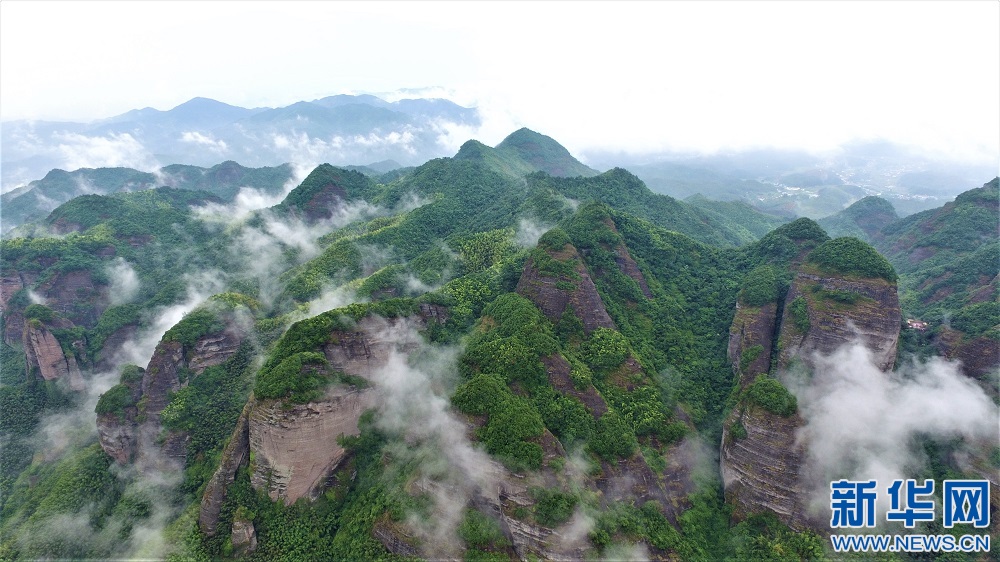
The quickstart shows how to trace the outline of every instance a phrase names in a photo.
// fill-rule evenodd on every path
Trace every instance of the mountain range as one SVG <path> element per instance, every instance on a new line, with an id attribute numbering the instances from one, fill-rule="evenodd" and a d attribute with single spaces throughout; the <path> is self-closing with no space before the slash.
<path id="1" fill-rule="evenodd" d="M 1000 491 L 996 357 L 984 353 L 1000 339 L 995 262 L 998 180 L 960 194 L 951 204 L 902 218 L 886 199 L 864 198 L 823 222 L 765 214 L 742 201 L 682 200 L 651 191 L 638 176 L 620 167 L 601 172 L 583 164 L 552 138 L 523 128 L 492 147 L 471 139 L 453 155 L 391 170 L 323 164 L 290 181 L 291 167 L 249 169 L 229 162 L 212 168 L 170 168 L 184 182 L 144 189 L 149 178 L 126 171 L 51 172 L 48 185 L 74 185 L 88 174 L 111 174 L 109 192 L 76 195 L 0 240 L 0 440 L 0 558 L 317 559 L 513 559 L 816 560 L 835 557 L 828 544 L 830 481 L 883 477 L 989 480 Z M 248 212 L 238 194 L 250 180 L 274 198 Z M 920 523 L 918 533 L 997 533 L 1000 517 L 987 530 Z"/>
<path id="2" fill-rule="evenodd" d="M 5 191 L 40 178 L 53 168 L 72 170 L 84 167 L 129 167 L 150 171 L 171 163 L 208 167 L 225 160 L 235 160 L 252 167 L 275 166 L 290 162 L 332 162 L 347 164 L 393 160 L 405 165 L 419 164 L 430 158 L 444 155 L 448 148 L 441 141 L 451 128 L 479 126 L 478 112 L 441 99 L 404 99 L 391 103 L 370 95 L 337 95 L 276 108 L 242 108 L 206 98 L 195 98 L 166 111 L 144 108 L 89 123 L 26 121 L 5 122 L 2 129 L 2 184 Z"/>

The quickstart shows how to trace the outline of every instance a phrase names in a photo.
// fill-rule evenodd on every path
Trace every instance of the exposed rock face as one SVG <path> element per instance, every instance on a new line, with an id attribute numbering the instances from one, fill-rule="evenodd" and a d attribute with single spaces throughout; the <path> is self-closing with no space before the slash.
<path id="1" fill-rule="evenodd" d="M 1000 342 L 988 337 L 982 336 L 975 338 L 968 338 L 960 332 L 943 326 L 937 335 L 936 346 L 944 356 L 961 362 L 961 371 L 965 375 L 978 380 L 987 392 L 995 398 L 997 393 L 996 380 L 997 367 L 1000 363 Z"/>
<path id="2" fill-rule="evenodd" d="M 546 370 L 550 384 L 557 390 L 568 396 L 578 399 L 584 404 L 595 419 L 599 419 L 608 409 L 607 405 L 603 398 L 592 385 L 582 390 L 578 390 L 574 385 L 570 376 L 571 366 L 560 353 L 542 358 L 542 362 Z"/>
<path id="3" fill-rule="evenodd" d="M 113 413 L 100 414 L 97 418 L 97 427 L 99 442 L 103 450 L 120 465 L 128 464 L 134 459 L 138 445 L 137 425 L 136 418 L 139 410 L 134 406 L 128 406 L 120 417 Z M 136 403 L 141 395 L 141 380 L 129 383 L 125 383 L 131 393 L 131 403 Z"/>
<path id="4" fill-rule="evenodd" d="M 775 338 L 779 341 L 778 368 L 786 368 L 794 359 L 810 367 L 814 353 L 830 353 L 844 345 L 860 341 L 870 349 L 879 367 L 887 372 L 894 364 L 899 333 L 900 309 L 895 285 L 880 279 L 859 280 L 809 274 L 798 271 L 786 295 L 780 321 L 776 321 L 777 306 L 772 303 L 757 308 L 739 304 L 730 330 L 729 357 L 742 389 L 751 384 L 758 374 L 770 372 L 770 351 Z M 720 457 L 726 499 L 733 507 L 733 518 L 741 520 L 754 513 L 771 511 L 793 529 L 822 528 L 822 522 L 813 520 L 807 510 L 805 487 L 803 483 L 807 444 L 796 437 L 805 423 L 798 413 L 785 417 L 741 401 L 724 423 Z M 796 320 L 792 302 L 805 305 L 808 321 Z M 751 360 L 743 351 L 761 345 L 761 352 Z M 746 436 L 734 434 L 734 427 L 742 427 Z"/>
<path id="5" fill-rule="evenodd" d="M 234 557 L 241 557 L 252 553 L 256 550 L 257 544 L 256 530 L 252 522 L 244 519 L 238 519 L 233 522 L 231 536 L 231 541 Z"/>
<path id="6" fill-rule="evenodd" d="M 331 217 L 336 209 L 342 205 L 343 201 L 347 199 L 347 193 L 343 187 L 331 182 L 326 185 L 315 193 L 303 207 L 303 211 L 307 220 L 313 222 L 323 219 L 327 219 Z"/>
<path id="7" fill-rule="evenodd" d="M 782 325 L 780 364 L 784 367 L 796 355 L 808 364 L 813 353 L 828 354 L 845 345 L 859 340 L 872 352 L 878 366 L 884 371 L 891 370 L 894 366 L 897 349 L 901 316 L 896 285 L 880 279 L 850 280 L 837 277 L 819 276 L 799 272 L 796 276 L 786 296 Z M 806 334 L 794 333 L 784 328 L 791 323 L 789 305 L 798 297 L 804 298 L 808 305 L 810 328 Z M 837 291 L 861 296 L 854 304 L 842 304 L 824 296 L 822 291 Z"/>
<path id="8" fill-rule="evenodd" d="M 231 326 L 226 331 L 204 335 L 197 340 L 191 349 L 187 349 L 178 341 L 161 341 L 157 346 L 142 379 L 142 403 L 140 413 L 144 419 L 139 428 L 141 437 L 138 452 L 140 458 L 149 461 L 159 457 L 161 453 L 176 464 L 183 465 L 186 454 L 188 436 L 182 432 L 169 432 L 159 446 L 154 445 L 161 431 L 160 415 L 169 402 L 170 395 L 182 387 L 180 374 L 182 369 L 189 369 L 192 376 L 197 376 L 210 366 L 223 363 L 236 353 L 245 335 L 240 331 Z"/>
<path id="9" fill-rule="evenodd" d="M 95 284 L 90 272 L 86 270 L 74 270 L 59 274 L 38 286 L 38 292 L 45 297 L 49 307 L 75 324 L 90 327 L 95 326 L 102 314 L 109 304 L 107 288 Z M 79 306 L 81 302 L 85 302 L 89 305 L 85 307 Z"/>
<path id="10" fill-rule="evenodd" d="M 67 381 L 72 389 L 78 391 L 83 390 L 85 384 L 74 355 L 64 353 L 60 343 L 46 326 L 38 321 L 31 321 L 24 324 L 23 341 L 29 372 L 35 368 L 44 380 L 49 381 L 62 379 Z M 63 321 L 67 326 L 60 325 L 56 327 L 70 327 L 71 323 Z"/>
<path id="11" fill-rule="evenodd" d="M 778 515 L 779 519 L 795 529 L 802 529 L 807 526 L 804 488 L 799 478 L 805 457 L 805 447 L 800 443 L 796 443 L 796 433 L 804 423 L 798 415 L 783 417 L 759 408 L 750 408 L 736 413 L 724 424 L 721 468 L 726 498 L 733 506 L 733 518 L 741 520 L 752 514 L 768 510 Z M 740 421 L 748 434 L 745 438 L 734 438 L 728 425 L 735 419 Z"/>
<path id="12" fill-rule="evenodd" d="M 187 367 L 197 375 L 202 373 L 206 368 L 221 364 L 230 358 L 237 350 L 242 342 L 242 336 L 232 331 L 229 330 L 207 335 L 197 340 L 193 349 L 189 352 L 190 358 Z"/>
<path id="13" fill-rule="evenodd" d="M 346 452 L 336 441 L 339 435 L 351 436 L 359 433 L 358 420 L 363 412 L 375 405 L 375 394 L 373 388 L 360 389 L 339 385 L 329 390 L 321 401 L 290 405 L 278 400 L 266 400 L 255 403 L 249 418 L 249 443 L 254 455 L 251 478 L 254 488 L 266 490 L 273 500 L 282 499 L 287 505 L 303 497 L 314 498 L 327 478 L 343 459 Z"/>
<path id="14" fill-rule="evenodd" d="M 227 487 L 234 482 L 236 473 L 240 466 L 248 461 L 249 449 L 249 414 L 252 404 L 251 400 L 244 408 L 229 442 L 223 451 L 219 467 L 213 475 L 208 484 L 202 497 L 198 521 L 200 529 L 208 536 L 213 536 L 217 531 L 218 520 L 225 497 Z M 235 548 L 236 521 L 233 525 L 234 538 L 233 543 Z M 254 532 L 253 544 L 256 540 Z M 251 531 L 254 526 L 250 525 Z"/>
<path id="15" fill-rule="evenodd" d="M 526 262 L 524 270 L 516 288 L 516 292 L 534 302 L 550 321 L 558 322 L 567 306 L 571 306 L 583 324 L 585 332 L 589 334 L 600 327 L 616 329 L 616 325 L 610 317 L 592 279 L 574 246 L 567 244 L 560 252 L 549 252 L 551 257 L 559 261 L 573 263 L 577 279 L 571 279 L 542 273 L 530 259 Z"/>
<path id="16" fill-rule="evenodd" d="M 104 371 L 111 370 L 117 363 L 116 358 L 121 352 L 124 345 L 134 339 L 138 331 L 138 326 L 129 324 L 120 328 L 107 337 L 102 347 L 96 354 L 94 361 L 94 368 L 98 371 Z"/>
<path id="17" fill-rule="evenodd" d="M 134 416 L 122 420 L 113 414 L 102 414 L 97 417 L 97 427 L 99 442 L 103 450 L 120 465 L 126 465 L 134 458 L 137 442 L 136 430 Z"/>
<path id="18" fill-rule="evenodd" d="M 777 312 L 777 303 L 769 303 L 759 307 L 752 307 L 738 302 L 734 320 L 730 330 L 728 357 L 733 366 L 734 373 L 738 376 L 743 387 L 753 381 L 752 375 L 769 372 Z M 744 352 L 757 356 L 744 365 L 743 362 Z M 759 351 L 750 350 L 759 345 Z M 742 376 L 744 372 L 748 376 Z"/>
<path id="19" fill-rule="evenodd" d="M 627 247 L 622 242 L 615 249 L 615 261 L 622 273 L 636 281 L 645 297 L 652 298 L 652 294 L 645 278 L 638 266 L 628 251 Z M 617 232 L 617 228 L 612 229 Z M 614 222 L 611 226 L 614 227 Z"/>

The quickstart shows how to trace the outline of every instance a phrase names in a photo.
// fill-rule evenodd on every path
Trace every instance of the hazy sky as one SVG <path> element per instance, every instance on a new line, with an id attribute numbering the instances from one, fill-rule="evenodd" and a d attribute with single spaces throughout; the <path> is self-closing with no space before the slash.
<path id="1" fill-rule="evenodd" d="M 278 106 L 338 93 L 388 92 L 406 88 L 438 88 L 457 102 L 480 107 L 488 119 L 476 137 L 492 145 L 521 125 L 555 137 L 574 152 L 596 147 L 640 151 L 668 148 L 712 149 L 766 145 L 823 149 L 853 138 L 881 137 L 969 158 L 996 159 L 1000 149 L 1000 3 L 991 0 L 971 2 L 594 2 L 441 2 L 372 3 L 314 2 L 37 2 L 5 0 L 0 4 L 0 119 L 28 118 L 90 120 L 148 106 L 166 110 L 198 95 L 242 106 Z"/>

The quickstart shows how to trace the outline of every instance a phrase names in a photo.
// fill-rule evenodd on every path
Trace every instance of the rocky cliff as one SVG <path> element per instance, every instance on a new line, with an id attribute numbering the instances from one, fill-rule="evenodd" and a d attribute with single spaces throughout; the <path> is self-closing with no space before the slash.
<path id="1" fill-rule="evenodd" d="M 138 459 L 143 462 L 163 463 L 169 462 L 182 467 L 186 454 L 187 436 L 183 433 L 169 432 L 161 439 L 160 415 L 169 402 L 172 393 L 186 385 L 190 378 L 197 377 L 209 366 L 221 364 L 236 353 L 246 335 L 233 318 L 228 318 L 223 329 L 197 337 L 192 345 L 186 346 L 179 341 L 164 339 L 158 344 L 142 378 L 139 407 L 138 444 Z"/>
<path id="2" fill-rule="evenodd" d="M 119 411 L 98 413 L 96 423 L 99 441 L 103 450 L 120 465 L 125 465 L 133 461 L 138 447 L 137 422 L 138 410 L 136 406 L 142 394 L 141 381 L 143 370 L 135 367 L 133 372 L 126 366 L 126 371 L 123 375 L 121 384 L 123 393 L 127 396 Z"/>
<path id="3" fill-rule="evenodd" d="M 358 435 L 358 420 L 365 411 L 376 406 L 378 394 L 374 373 L 385 365 L 393 351 L 409 352 L 420 343 L 413 329 L 422 329 L 429 322 L 443 323 L 447 316 L 443 308 L 432 305 L 422 305 L 418 314 L 411 317 L 385 319 L 373 316 L 363 317 L 352 330 L 333 330 L 321 348 L 332 370 L 363 378 L 371 385 L 363 388 L 341 384 L 330 387 L 321 399 L 305 404 L 291 404 L 281 400 L 255 400 L 249 415 L 249 444 L 254 460 L 251 477 L 253 487 L 266 490 L 273 499 L 280 499 L 290 504 L 302 497 L 314 498 L 326 480 L 344 459 L 345 451 L 337 442 L 338 436 Z"/>
<path id="4" fill-rule="evenodd" d="M 608 313 L 593 281 L 577 250 L 572 244 L 567 243 L 560 249 L 539 249 L 546 254 L 527 260 L 515 291 L 533 302 L 554 323 L 558 322 L 569 306 L 580 319 L 587 335 L 598 328 L 617 328 Z M 539 257 L 546 261 L 545 265 L 539 265 Z M 559 264 L 554 267 L 546 267 L 547 263 Z"/>
<path id="5" fill-rule="evenodd" d="M 783 368 L 796 356 L 810 364 L 809 356 L 814 353 L 828 354 L 847 344 L 860 341 L 872 352 L 877 365 L 884 371 L 891 370 L 895 363 L 901 316 L 896 284 L 880 279 L 856 279 L 798 271 L 786 296 L 781 325 L 779 363 Z M 795 318 L 797 305 L 793 305 L 798 298 L 808 309 L 808 323 Z M 787 329 L 797 325 L 796 329 Z"/>
<path id="6" fill-rule="evenodd" d="M 751 385 L 761 372 L 773 375 L 796 364 L 811 369 L 814 353 L 827 354 L 845 345 L 860 341 L 871 350 L 878 366 L 888 372 L 894 365 L 899 334 L 900 310 L 895 284 L 880 278 L 865 279 L 821 273 L 797 263 L 793 268 L 794 278 L 779 307 L 776 302 L 754 307 L 738 303 L 730 333 L 728 353 L 742 391 Z M 726 499 L 733 507 L 733 518 L 741 520 L 754 513 L 770 511 L 793 529 L 823 528 L 807 509 L 803 472 L 807 444 L 797 437 L 805 422 L 797 412 L 778 414 L 751 402 L 743 395 L 724 423 L 720 457 Z M 778 352 L 772 363 L 772 348 Z"/>
<path id="7" fill-rule="evenodd" d="M 314 499 L 329 476 L 344 458 L 346 451 L 337 441 L 338 436 L 350 436 L 359 434 L 358 421 L 362 413 L 375 405 L 375 391 L 370 388 L 361 389 L 338 385 L 327 390 L 322 399 L 304 404 L 287 404 L 279 400 L 258 401 L 254 404 L 249 417 L 249 445 L 254 457 L 251 469 L 251 482 L 255 488 L 266 490 L 272 499 L 290 504 L 303 497 Z"/>
<path id="8" fill-rule="evenodd" d="M 75 353 L 65 351 L 60 342 L 52 333 L 52 329 L 65 329 L 70 328 L 74 325 L 66 320 L 57 317 L 52 319 L 51 323 L 45 323 L 36 319 L 29 320 L 24 324 L 22 340 L 27 362 L 28 373 L 35 372 L 45 381 L 65 380 L 73 390 L 80 391 L 84 389 L 85 383 L 76 360 Z M 73 342 L 74 347 L 79 347 L 83 342 Z"/>
<path id="9" fill-rule="evenodd" d="M 221 456 L 220 465 L 207 484 L 201 500 L 198 522 L 201 530 L 208 536 L 213 536 L 217 531 L 218 520 L 228 487 L 235 479 L 236 473 L 240 466 L 249 461 L 249 415 L 252 404 L 251 400 L 244 408 L 228 443 L 224 449 Z M 236 533 L 235 522 L 233 532 Z"/>

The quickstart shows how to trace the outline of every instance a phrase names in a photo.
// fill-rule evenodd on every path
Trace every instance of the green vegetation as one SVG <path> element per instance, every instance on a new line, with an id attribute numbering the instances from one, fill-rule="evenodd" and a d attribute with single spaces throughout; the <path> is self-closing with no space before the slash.
<path id="1" fill-rule="evenodd" d="M 534 488 L 529 491 L 536 501 L 534 509 L 534 517 L 540 524 L 550 527 L 555 527 L 568 520 L 572 514 L 578 502 L 577 496 L 555 490 L 543 488 Z"/>
<path id="2" fill-rule="evenodd" d="M 469 141 L 457 155 L 385 177 L 321 165 L 271 214 L 308 219 L 311 208 L 338 198 L 379 208 L 379 217 L 354 221 L 319 238 L 314 249 L 281 245 L 264 280 L 249 273 L 257 256 L 236 255 L 240 238 L 266 226 L 265 213 L 223 227 L 194 219 L 189 206 L 219 201 L 203 191 L 165 190 L 82 198 L 58 208 L 46 222 L 61 238 L 13 238 L 0 241 L 1 271 L 31 274 L 33 290 L 58 285 L 67 276 L 96 295 L 110 286 L 112 265 L 124 259 L 141 283 L 132 299 L 100 311 L 80 292 L 79 305 L 30 305 L 25 288 L 10 300 L 26 320 L 71 326 L 51 329 L 63 346 L 84 342 L 72 350 L 86 369 L 107 360 L 108 342 L 120 342 L 149 323 L 152 314 L 189 296 L 184 273 L 220 268 L 226 290 L 186 316 L 163 336 L 190 351 L 198 340 L 245 317 L 255 330 L 228 361 L 199 372 L 186 368 L 160 417 L 164 437 L 187 439 L 183 480 L 170 500 L 183 514 L 170 523 L 175 559 L 227 559 L 235 555 L 227 533 L 235 519 L 252 520 L 260 541 L 252 560 L 321 559 L 392 559 L 373 531 L 406 529 L 408 520 L 433 516 L 433 498 L 417 483 L 429 475 L 424 442 L 412 447 L 411 436 L 381 432 L 373 411 L 361 418 L 360 435 L 339 440 L 349 452 L 316 499 L 287 506 L 252 488 L 246 468 L 227 489 L 217 536 L 204 538 L 195 526 L 196 505 L 249 396 L 291 404 L 316 399 L 328 384 L 366 385 L 365 379 L 334 372 L 323 353 L 367 316 L 424 318 L 423 335 L 429 342 L 456 346 L 457 381 L 442 373 L 442 388 L 455 383 L 450 403 L 481 448 L 537 487 L 530 490 L 534 503 L 505 514 L 549 527 L 565 524 L 577 509 L 596 520 L 590 543 L 607 556 L 620 544 L 643 542 L 663 557 L 690 560 L 822 558 L 822 543 L 813 534 L 796 534 L 766 516 L 754 516 L 733 528 L 719 481 L 700 482 L 675 521 L 671 507 L 630 498 L 610 505 L 587 490 L 596 478 L 612 480 L 644 464 L 656 473 L 670 469 L 676 444 L 689 435 L 718 444 L 733 407 L 790 416 L 798 410 L 795 398 L 775 379 L 761 374 L 741 393 L 726 353 L 736 303 L 750 308 L 783 303 L 796 262 L 806 259 L 805 269 L 893 281 L 894 268 L 860 240 L 830 239 L 814 220 L 800 219 L 766 233 L 781 220 L 761 215 L 742 203 L 683 202 L 650 193 L 634 175 L 620 169 L 594 175 L 546 137 L 520 130 L 495 149 Z M 22 349 L 0 344 L 0 437 L 6 454 L 0 456 L 0 557 L 120 556 L 134 525 L 150 517 L 151 504 L 108 471 L 110 460 L 93 445 L 47 463 L 35 454 L 32 436 L 42 416 L 74 403 L 27 368 Z M 933 289 L 934 300 L 925 310 L 951 314 L 952 326 L 969 336 L 996 334 L 1000 309 L 989 295 L 969 292 L 995 276 L 990 266 L 1000 244 L 979 244 L 958 272 L 942 260 L 901 282 L 914 301 Z M 512 546 L 488 510 L 467 509 L 457 529 L 469 560 L 510 556 Z M 15 539 L 71 515 L 96 535 L 119 533 L 113 543 L 79 545 Z M 867 297 L 818 287 L 788 303 L 789 324 L 802 334 L 810 331 L 809 306 L 848 307 Z M 95 411 L 124 419 L 135 403 L 142 370 L 131 365 L 98 403 Z M 528 260 L 558 295 L 553 302 L 536 303 L 514 291 Z M 374 302 L 352 304 L 305 318 L 306 302 L 337 286 Z M 526 219 L 549 228 L 534 248 L 518 248 L 515 234 Z M 742 351 L 738 366 L 745 371 L 773 351 L 757 344 Z M 581 487 L 570 459 L 579 454 L 590 466 Z M 747 439 L 747 430 L 737 418 L 725 428 L 732 439 Z M 601 303 L 615 328 L 592 328 Z M 954 206 L 985 205 L 993 200 L 972 194 Z M 969 211 L 964 224 L 979 227 L 982 213 Z M 583 272 L 593 280 L 597 294 L 584 294 Z M 965 246 L 956 233 L 950 252 Z M 949 283 L 962 288 L 962 294 L 947 294 Z M 65 492 L 79 487 L 82 500 Z M 573 292 L 572 305 L 558 300 Z"/>
<path id="3" fill-rule="evenodd" d="M 787 417 L 795 413 L 797 409 L 797 400 L 779 381 L 764 374 L 757 376 L 753 383 L 748 386 L 744 392 L 744 398 L 748 404 L 758 406 L 772 413 Z"/>
<path id="4" fill-rule="evenodd" d="M 328 364 L 322 353 L 310 352 L 300 352 L 283 359 L 278 365 L 260 372 L 254 388 L 254 395 L 260 399 L 282 399 L 287 398 L 296 403 L 303 403 L 316 399 L 319 395 L 318 389 L 326 382 L 331 381 L 326 372 Z"/>
<path id="5" fill-rule="evenodd" d="M 803 334 L 809 331 L 811 325 L 809 317 L 808 304 L 804 297 L 798 296 L 788 305 L 789 313 L 794 326 L 799 332 Z"/>
<path id="6" fill-rule="evenodd" d="M 772 265 L 764 265 L 753 269 L 747 275 L 739 295 L 740 301 L 748 306 L 762 306 L 776 301 L 783 296 L 788 287 L 788 282 L 783 273 L 776 267 Z"/>
<path id="7" fill-rule="evenodd" d="M 510 542 L 503 533 L 498 523 L 493 519 L 476 510 L 467 510 L 464 518 L 457 530 L 458 535 L 468 547 L 472 548 L 488 550 L 502 548 L 510 545 Z"/>
<path id="8" fill-rule="evenodd" d="M 113 414 L 121 420 L 124 420 L 126 408 L 136 405 L 132 395 L 132 391 L 126 384 L 117 384 L 101 395 L 101 396 L 95 407 L 95 411 L 98 415 L 109 414 Z"/>
<path id="9" fill-rule="evenodd" d="M 808 260 L 817 265 L 825 271 L 868 278 L 881 278 L 894 283 L 897 279 L 897 275 L 891 264 L 872 247 L 859 239 L 851 237 L 832 239 L 823 243 L 809 254 Z"/>
<path id="10" fill-rule="evenodd" d="M 742 351 L 739 363 L 740 370 L 745 371 L 764 351 L 763 346 L 758 344 L 747 348 Z"/>

